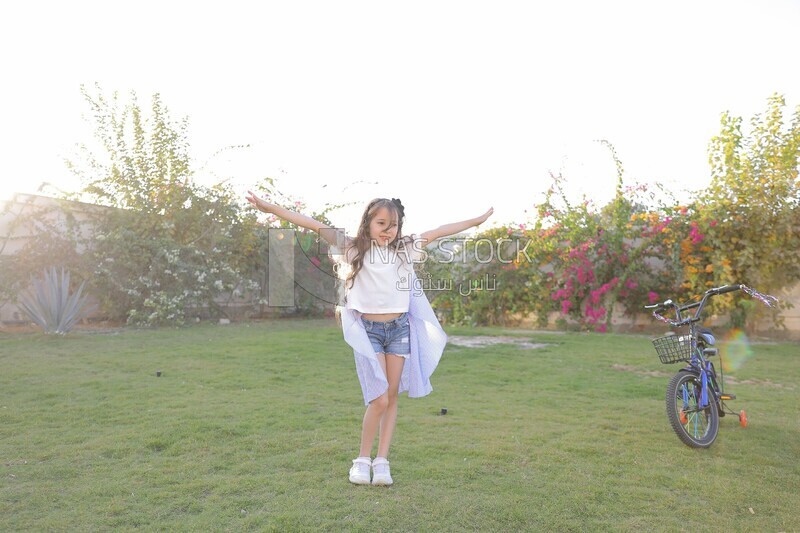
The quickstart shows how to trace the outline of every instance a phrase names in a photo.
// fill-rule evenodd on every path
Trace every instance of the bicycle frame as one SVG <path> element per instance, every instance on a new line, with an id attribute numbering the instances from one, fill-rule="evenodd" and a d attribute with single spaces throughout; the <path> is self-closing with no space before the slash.
<path id="1" fill-rule="evenodd" d="M 715 372 L 712 367 L 712 363 L 703 357 L 699 355 L 699 349 L 695 349 L 692 360 L 689 363 L 682 371 L 694 372 L 700 375 L 702 387 L 699 408 L 703 409 L 709 406 L 709 396 L 708 392 L 710 389 L 714 397 L 714 401 L 719 401 L 719 395 L 723 390 L 718 390 L 714 379 L 709 379 L 709 376 L 715 376 Z"/>
<path id="2" fill-rule="evenodd" d="M 711 400 L 709 394 L 713 395 L 713 401 L 720 402 L 720 396 L 723 391 L 719 386 L 716 379 L 716 372 L 711 361 L 704 357 L 701 347 L 698 344 L 698 334 L 695 324 L 691 322 L 690 327 L 691 357 L 686 366 L 679 371 L 684 372 L 690 372 L 699 376 L 702 387 L 698 404 L 698 408 L 702 410 L 708 407 Z M 688 404 L 688 398 L 684 396 L 684 403 Z"/>

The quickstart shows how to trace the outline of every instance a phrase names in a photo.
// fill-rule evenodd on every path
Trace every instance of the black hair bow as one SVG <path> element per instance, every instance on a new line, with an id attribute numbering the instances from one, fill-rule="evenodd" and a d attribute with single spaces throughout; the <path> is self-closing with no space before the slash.
<path id="1" fill-rule="evenodd" d="M 396 206 L 398 210 L 400 218 L 404 217 L 404 209 L 405 209 L 400 200 L 400 199 L 396 198 L 392 198 L 391 200 Z"/>

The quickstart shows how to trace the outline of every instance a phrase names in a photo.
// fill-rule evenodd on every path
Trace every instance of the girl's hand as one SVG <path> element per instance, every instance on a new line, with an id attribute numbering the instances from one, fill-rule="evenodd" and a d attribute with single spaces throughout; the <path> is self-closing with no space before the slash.
<path id="1" fill-rule="evenodd" d="M 493 207 L 492 207 L 485 213 L 477 218 L 477 224 L 475 225 L 479 225 L 486 221 L 493 213 L 494 211 Z"/>
<path id="2" fill-rule="evenodd" d="M 495 209 L 491 208 L 488 211 L 478 217 L 462 221 L 443 225 L 435 229 L 424 232 L 418 235 L 420 244 L 423 247 L 440 238 L 456 234 L 472 227 L 478 226 L 487 220 L 493 213 Z"/>
<path id="3" fill-rule="evenodd" d="M 286 222 L 312 231 L 319 232 L 324 229 L 328 229 L 329 226 L 310 217 L 275 204 L 258 197 L 255 193 L 249 190 L 246 196 L 246 200 L 260 211 L 270 214 Z M 323 232 L 322 236 L 332 244 L 336 244 L 336 237 L 333 232 Z"/>
<path id="4" fill-rule="evenodd" d="M 271 208 L 275 206 L 274 205 L 260 198 L 254 193 L 248 190 L 248 194 L 246 196 L 246 200 L 254 206 L 259 210 L 263 212 L 268 213 L 272 212 Z"/>

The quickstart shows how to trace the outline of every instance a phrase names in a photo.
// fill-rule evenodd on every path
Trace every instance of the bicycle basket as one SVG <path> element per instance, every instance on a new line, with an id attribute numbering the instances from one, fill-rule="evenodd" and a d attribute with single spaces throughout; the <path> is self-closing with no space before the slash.
<path id="1" fill-rule="evenodd" d="M 687 335 L 671 335 L 651 340 L 660 359 L 661 363 L 665 364 L 669 364 L 691 360 L 691 336 Z"/>

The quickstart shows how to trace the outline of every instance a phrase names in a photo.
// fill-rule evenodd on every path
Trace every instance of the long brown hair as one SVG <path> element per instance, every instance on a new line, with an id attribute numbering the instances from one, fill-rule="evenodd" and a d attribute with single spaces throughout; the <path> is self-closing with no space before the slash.
<path id="1" fill-rule="evenodd" d="M 356 235 L 353 240 L 352 246 L 348 252 L 348 256 L 351 250 L 355 250 L 355 254 L 351 262 L 352 268 L 346 279 L 345 286 L 349 283 L 349 287 L 352 288 L 355 278 L 363 266 L 365 256 L 371 245 L 371 241 L 369 229 L 372 221 L 378 211 L 384 207 L 388 209 L 391 217 L 396 218 L 397 222 L 397 236 L 388 246 L 393 249 L 397 250 L 399 242 L 403 240 L 402 231 L 404 216 L 404 207 L 399 199 L 375 198 L 366 207 L 362 215 Z"/>

